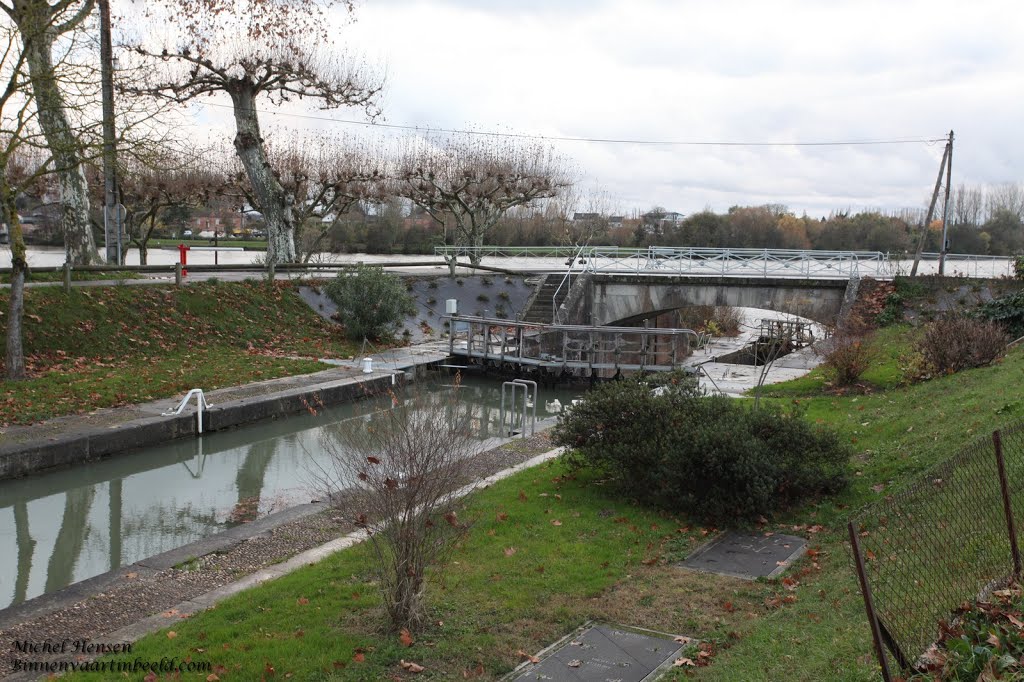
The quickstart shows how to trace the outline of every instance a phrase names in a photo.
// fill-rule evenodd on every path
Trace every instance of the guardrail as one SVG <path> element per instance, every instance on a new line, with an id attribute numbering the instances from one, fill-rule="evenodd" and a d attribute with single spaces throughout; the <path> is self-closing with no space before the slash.
<path id="1" fill-rule="evenodd" d="M 661 247 L 633 248 L 592 246 L 577 250 L 570 247 L 469 247 L 439 246 L 434 248 L 437 255 L 457 255 L 469 258 L 493 257 L 497 258 L 530 257 L 567 258 L 570 267 L 579 259 L 590 272 L 626 272 L 660 274 L 783 277 L 848 278 L 854 274 L 887 278 L 894 275 L 888 254 L 874 251 L 839 251 L 686 247 Z"/>

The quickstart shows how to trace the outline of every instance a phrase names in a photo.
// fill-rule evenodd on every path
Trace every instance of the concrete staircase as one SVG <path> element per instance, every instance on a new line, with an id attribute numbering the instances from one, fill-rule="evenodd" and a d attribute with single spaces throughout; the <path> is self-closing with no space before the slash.
<path id="1" fill-rule="evenodd" d="M 564 273 L 546 274 L 543 280 L 538 284 L 536 293 L 522 318 L 523 321 L 540 324 L 549 324 L 553 322 L 552 299 L 564 279 Z M 568 286 L 559 292 L 559 296 L 563 301 L 568 292 Z"/>

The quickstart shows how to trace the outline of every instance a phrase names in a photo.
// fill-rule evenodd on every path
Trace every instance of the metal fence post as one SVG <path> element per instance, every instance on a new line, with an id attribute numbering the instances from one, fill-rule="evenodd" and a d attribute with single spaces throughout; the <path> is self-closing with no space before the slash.
<path id="1" fill-rule="evenodd" d="M 864 565 L 856 528 L 851 520 L 848 524 L 849 536 L 853 551 L 857 572 L 871 630 L 876 654 L 882 670 L 882 677 L 885 682 L 892 682 L 892 677 L 883 647 L 881 633 Z"/>
<path id="2" fill-rule="evenodd" d="M 1020 550 L 1018 546 L 1016 529 L 1005 465 L 1000 430 L 993 431 L 992 437 L 998 469 L 999 478 L 1004 510 L 1007 525 L 1014 568 L 1014 576 L 1019 578 L 1022 571 Z"/>

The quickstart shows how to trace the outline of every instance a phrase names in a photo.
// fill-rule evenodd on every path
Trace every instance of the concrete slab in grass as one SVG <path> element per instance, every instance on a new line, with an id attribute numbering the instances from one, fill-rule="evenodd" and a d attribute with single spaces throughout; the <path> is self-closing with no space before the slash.
<path id="1" fill-rule="evenodd" d="M 604 682 L 611 679 L 620 682 L 642 682 L 655 679 L 678 657 L 683 647 L 669 636 L 642 630 L 590 623 L 539 653 L 540 663 L 535 664 L 527 662 L 511 673 L 506 679 L 516 682 L 543 680 L 551 682 Z"/>
<path id="2" fill-rule="evenodd" d="M 685 568 L 752 580 L 761 577 L 773 577 L 781 573 L 806 550 L 806 540 L 798 537 L 778 534 L 744 534 L 727 532 L 699 548 L 680 565 Z"/>

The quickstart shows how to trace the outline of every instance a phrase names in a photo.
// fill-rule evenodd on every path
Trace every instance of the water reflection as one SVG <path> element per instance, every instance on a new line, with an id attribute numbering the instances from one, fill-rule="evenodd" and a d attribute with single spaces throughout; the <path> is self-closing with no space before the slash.
<path id="1" fill-rule="evenodd" d="M 219 432 L 69 469 L 13 481 L 0 482 L 0 609 L 144 558 L 167 551 L 277 510 L 309 501 L 320 494 L 318 481 L 324 471 L 333 469 L 321 441 L 345 418 L 373 419 L 367 404 L 328 409 L 318 416 L 306 414 L 226 432 Z M 462 400 L 472 407 L 474 430 L 481 439 L 499 435 L 500 383 L 468 379 L 459 391 Z M 542 390 L 539 400 L 560 397 L 565 404 L 575 391 Z"/>

